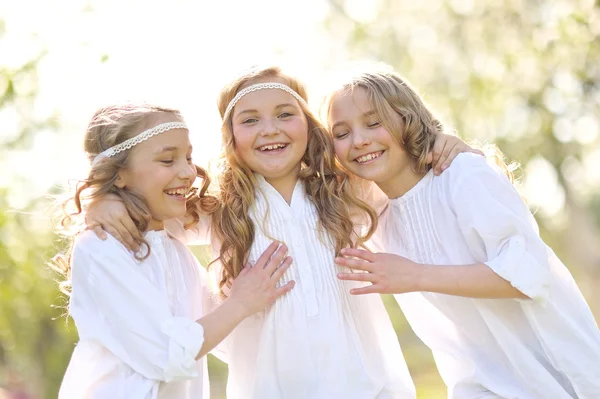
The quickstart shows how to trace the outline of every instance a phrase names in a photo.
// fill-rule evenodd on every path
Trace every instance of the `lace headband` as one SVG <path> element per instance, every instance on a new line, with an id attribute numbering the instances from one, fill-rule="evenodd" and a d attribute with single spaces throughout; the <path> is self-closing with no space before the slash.
<path id="1" fill-rule="evenodd" d="M 244 89 L 237 93 L 235 97 L 229 103 L 224 114 L 223 119 L 226 119 L 238 101 L 244 96 L 252 92 L 264 89 L 279 89 L 284 91 L 294 96 L 297 101 L 302 104 L 307 108 L 308 106 L 305 100 L 295 91 L 286 85 L 280 83 L 268 82 L 266 83 L 260 83 L 252 85 Z"/>
<path id="2" fill-rule="evenodd" d="M 160 124 L 137 135 L 119 144 L 109 148 L 96 156 L 92 162 L 92 166 L 98 163 L 102 158 L 115 156 L 117 154 L 129 149 L 138 144 L 154 136 L 167 131 L 175 129 L 188 129 L 185 123 L 181 122 L 170 122 L 166 123 Z"/>

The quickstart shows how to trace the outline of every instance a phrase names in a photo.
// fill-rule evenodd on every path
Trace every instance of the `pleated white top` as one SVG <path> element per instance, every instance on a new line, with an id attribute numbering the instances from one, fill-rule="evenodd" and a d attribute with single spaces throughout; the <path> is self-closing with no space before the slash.
<path id="1" fill-rule="evenodd" d="M 569 272 L 548 246 L 540 239 L 536 222 L 516 190 L 499 169 L 488 164 L 484 157 L 466 153 L 459 155 L 443 174 L 436 177 L 430 172 L 412 189 L 402 197 L 392 200 L 380 219 L 380 226 L 372 242 L 376 250 L 400 255 L 422 264 L 442 265 L 484 263 L 532 300 L 475 299 L 432 293 L 414 293 L 395 296 L 415 332 L 433 351 L 438 368 L 449 389 L 449 397 L 465 399 L 484 398 L 555 399 L 567 398 L 600 399 L 600 332 L 586 303 Z"/>
<path id="2" fill-rule="evenodd" d="M 327 234 L 320 231 L 316 209 L 306 194 L 302 182 L 296 184 L 290 206 L 262 176 L 257 176 L 259 182 L 256 199 L 251 215 L 256 227 L 256 237 L 250 251 L 249 260 L 253 264 L 274 239 L 284 242 L 288 247 L 294 262 L 282 279 L 281 285 L 293 279 L 297 282 L 293 290 L 275 302 L 269 309 L 243 321 L 218 349 L 217 354 L 229 363 L 227 399 L 396 399 L 415 398 L 415 391 L 394 330 L 380 296 L 351 297 L 349 291 L 356 283 L 342 282 L 335 276 L 340 270 L 334 263 L 334 247 Z"/>

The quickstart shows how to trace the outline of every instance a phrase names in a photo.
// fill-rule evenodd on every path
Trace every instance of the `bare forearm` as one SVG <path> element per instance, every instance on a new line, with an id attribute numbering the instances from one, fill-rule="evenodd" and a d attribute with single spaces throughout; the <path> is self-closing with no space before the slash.
<path id="1" fill-rule="evenodd" d="M 465 297 L 497 299 L 506 298 L 514 298 L 527 299 L 529 298 L 512 286 L 509 282 L 498 275 L 490 268 L 481 262 L 476 264 L 452 266 L 442 265 L 423 265 L 420 270 L 419 287 L 419 291 L 433 292 Z"/>
<path id="2" fill-rule="evenodd" d="M 204 332 L 204 341 L 200 351 L 197 356 L 197 360 L 208 353 L 230 334 L 237 325 L 247 317 L 246 313 L 243 307 L 231 299 L 227 299 L 226 301 L 213 311 L 196 322 L 203 326 Z"/>

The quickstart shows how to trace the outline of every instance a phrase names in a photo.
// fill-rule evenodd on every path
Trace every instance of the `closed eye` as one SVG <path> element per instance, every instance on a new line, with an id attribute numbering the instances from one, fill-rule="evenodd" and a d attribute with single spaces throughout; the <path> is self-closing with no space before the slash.
<path id="1" fill-rule="evenodd" d="M 174 160 L 161 160 L 160 162 L 166 165 L 170 165 L 173 164 Z"/>
<path id="2" fill-rule="evenodd" d="M 381 123 L 377 121 L 375 122 L 373 122 L 369 124 L 367 124 L 367 127 L 372 128 L 379 126 L 380 126 Z"/>
<path id="3" fill-rule="evenodd" d="M 346 137 L 347 135 L 348 137 L 349 132 L 342 132 L 334 134 L 334 138 L 337 139 L 342 139 Z"/>

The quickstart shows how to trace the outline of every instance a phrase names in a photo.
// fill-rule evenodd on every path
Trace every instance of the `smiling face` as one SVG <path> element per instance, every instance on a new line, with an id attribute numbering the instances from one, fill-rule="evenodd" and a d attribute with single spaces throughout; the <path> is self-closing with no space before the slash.
<path id="1" fill-rule="evenodd" d="M 119 171 L 119 178 L 115 184 L 120 188 L 124 188 L 142 196 L 149 208 L 152 219 L 149 226 L 150 230 L 162 229 L 164 220 L 185 216 L 186 208 L 186 195 L 189 191 L 196 177 L 197 172 L 191 158 L 192 148 L 189 138 L 189 132 L 185 129 L 173 129 L 152 137 L 133 147 L 129 157 L 127 167 Z M 180 122 L 177 116 L 165 113 L 157 117 L 152 126 L 169 122 Z"/>
<path id="2" fill-rule="evenodd" d="M 392 136 L 382 124 L 381 116 L 372 104 L 367 91 L 360 86 L 351 91 L 347 90 L 341 91 L 334 96 L 332 100 L 328 117 L 328 122 L 333 136 L 335 152 L 341 164 L 347 171 L 367 180 L 373 181 L 380 185 L 393 185 L 395 180 L 406 174 L 413 174 L 413 168 L 414 162 L 410 156 Z M 404 124 L 399 114 L 393 114 L 393 125 L 404 129 Z"/>
<path id="3" fill-rule="evenodd" d="M 301 167 L 301 162 L 307 148 L 308 140 L 308 124 L 307 119 L 299 103 L 291 94 L 279 89 L 261 89 L 246 95 L 238 101 L 232 112 L 232 125 L 236 151 L 239 157 L 252 171 L 261 175 L 274 186 L 295 184 Z M 269 78 L 268 81 L 288 84 L 282 78 Z M 251 84 L 263 82 L 255 81 Z"/>

